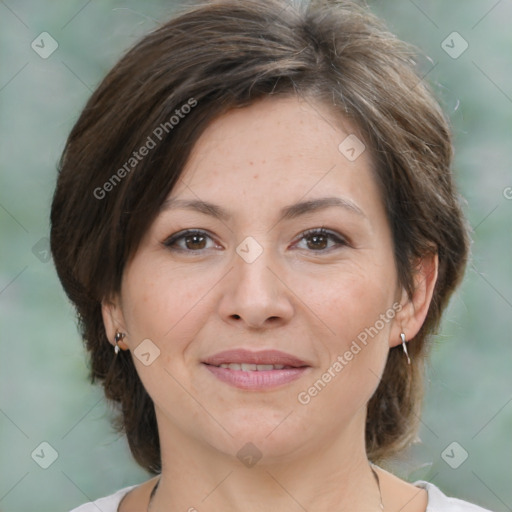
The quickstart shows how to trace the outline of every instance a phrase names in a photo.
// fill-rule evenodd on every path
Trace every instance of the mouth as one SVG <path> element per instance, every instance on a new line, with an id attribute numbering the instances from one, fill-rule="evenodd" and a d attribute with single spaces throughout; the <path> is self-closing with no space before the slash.
<path id="1" fill-rule="evenodd" d="M 202 362 L 212 375 L 226 384 L 242 389 L 255 391 L 280 387 L 301 377 L 311 367 L 305 361 L 301 360 L 290 354 L 274 350 L 268 350 L 256 352 L 240 349 L 226 351 L 213 355 Z"/>
<path id="2" fill-rule="evenodd" d="M 262 364 L 240 363 L 242 364 L 234 363 L 225 363 L 218 365 L 212 365 L 221 368 L 226 368 L 231 370 L 252 371 L 263 371 L 278 370 L 294 368 L 293 366 L 278 365 L 270 364 Z"/>

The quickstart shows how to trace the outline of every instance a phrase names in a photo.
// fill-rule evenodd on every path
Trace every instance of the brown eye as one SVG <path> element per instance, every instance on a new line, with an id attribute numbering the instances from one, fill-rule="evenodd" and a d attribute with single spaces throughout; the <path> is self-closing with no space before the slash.
<path id="1" fill-rule="evenodd" d="M 189 249 L 204 249 L 206 244 L 205 240 L 207 239 L 202 235 L 196 234 L 192 234 L 194 235 L 188 235 L 184 238 L 186 247 Z"/>
<path id="2" fill-rule="evenodd" d="M 322 228 L 320 229 L 315 229 L 309 230 L 303 233 L 299 241 L 306 240 L 306 249 L 316 252 L 326 252 L 330 249 L 341 246 L 348 246 L 347 241 L 342 236 Z M 330 241 L 335 241 L 330 245 L 329 246 Z"/>
<path id="3" fill-rule="evenodd" d="M 313 235 L 309 235 L 308 248 L 313 249 L 323 249 L 327 248 L 328 244 L 328 236 L 321 234 L 315 234 Z"/>
<path id="4" fill-rule="evenodd" d="M 164 245 L 172 250 L 188 252 L 199 252 L 202 250 L 207 249 L 207 241 L 212 238 L 205 232 L 194 230 L 189 230 L 187 231 L 181 232 L 170 236 L 167 240 L 163 242 Z"/>

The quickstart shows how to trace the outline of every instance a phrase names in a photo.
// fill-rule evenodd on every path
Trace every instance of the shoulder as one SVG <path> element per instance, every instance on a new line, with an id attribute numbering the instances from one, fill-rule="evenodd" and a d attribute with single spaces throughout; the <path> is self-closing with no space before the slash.
<path id="1" fill-rule="evenodd" d="M 115 493 L 111 495 L 101 498 L 93 502 L 86 503 L 74 509 L 69 512 L 98 512 L 99 509 L 103 512 L 117 512 L 120 503 L 124 496 L 131 490 L 137 486 L 133 485 L 119 490 Z"/>
<path id="2" fill-rule="evenodd" d="M 492 512 L 481 507 L 459 499 L 448 497 L 436 486 L 426 481 L 416 481 L 413 485 L 426 490 L 428 494 L 428 503 L 426 512 Z"/>

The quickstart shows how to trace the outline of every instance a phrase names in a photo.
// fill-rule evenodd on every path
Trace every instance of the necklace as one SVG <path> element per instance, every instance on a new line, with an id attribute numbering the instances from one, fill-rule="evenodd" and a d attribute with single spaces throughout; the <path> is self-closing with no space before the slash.
<path id="1" fill-rule="evenodd" d="M 379 493 L 380 503 L 380 509 L 384 511 L 384 505 L 383 505 L 381 489 L 380 484 L 380 480 L 378 475 L 374 468 L 374 465 L 370 463 L 370 467 L 377 484 L 378 489 Z M 150 512 L 150 506 L 160 482 L 160 478 L 159 478 L 151 492 L 148 504 L 147 511 L 148 512 Z"/>

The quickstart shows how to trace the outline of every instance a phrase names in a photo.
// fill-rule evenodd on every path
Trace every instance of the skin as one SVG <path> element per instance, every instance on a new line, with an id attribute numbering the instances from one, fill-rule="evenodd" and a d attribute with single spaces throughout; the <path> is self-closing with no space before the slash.
<path id="1" fill-rule="evenodd" d="M 347 121 L 335 120 L 324 105 L 294 98 L 268 98 L 245 108 L 231 111 L 211 123 L 197 143 L 181 177 L 169 197 L 209 201 L 229 210 L 233 217 L 222 221 L 204 213 L 182 209 L 164 209 L 148 230 L 135 255 L 125 267 L 120 294 L 102 305 L 108 339 L 113 340 L 116 330 L 127 333 L 121 347 L 134 351 L 143 339 L 150 339 L 161 353 L 148 367 L 133 357 L 139 376 L 154 402 L 159 429 L 163 466 L 160 485 L 151 504 L 150 512 L 188 510 L 213 511 L 303 511 L 379 510 L 379 492 L 366 456 L 364 438 L 366 407 L 379 382 L 390 347 L 400 344 L 400 332 L 413 339 L 426 317 L 437 273 L 437 255 L 420 260 L 411 301 L 397 281 L 390 228 L 373 174 L 370 150 L 366 150 L 354 161 L 349 161 L 337 148 L 347 135 L 359 132 Z M 231 348 L 276 349 L 293 354 L 311 365 L 300 379 L 269 391 L 243 391 L 218 380 L 201 363 L 206 357 Z M 395 304 L 402 308 L 306 406 L 296 398 L 323 375 L 364 329 L 371 326 Z M 417 512 L 426 510 L 427 493 L 378 468 L 385 511 Z M 331 207 L 279 222 L 279 209 L 292 203 L 334 195 L 355 204 L 363 213 L 358 214 L 347 208 Z M 121 503 L 120 512 L 146 510 L 155 478 L 130 492 Z M 236 247 L 250 235 L 264 251 L 250 264 L 237 254 Z M 249 469 L 235 455 L 248 441 L 255 445 L 263 457 Z M 174 251 L 162 244 L 173 234 L 186 229 L 204 230 L 206 238 L 177 240 Z M 344 245 L 329 237 L 304 237 L 303 231 L 324 227 L 349 241 Z"/>

